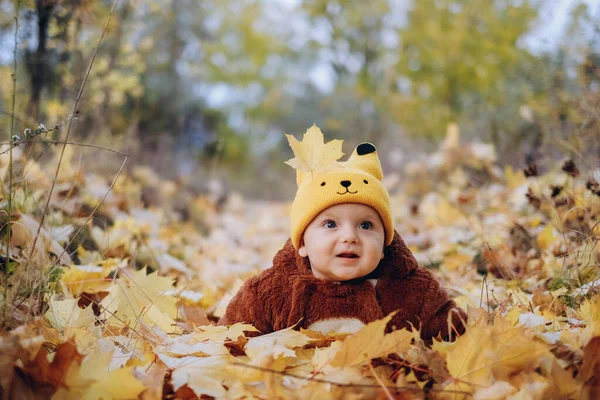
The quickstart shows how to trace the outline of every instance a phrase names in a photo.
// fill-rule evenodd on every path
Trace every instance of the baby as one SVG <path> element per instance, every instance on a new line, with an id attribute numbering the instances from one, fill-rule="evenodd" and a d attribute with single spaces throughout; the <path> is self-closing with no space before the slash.
<path id="1" fill-rule="evenodd" d="M 291 237 L 273 259 L 273 266 L 247 281 L 229 304 L 219 324 L 227 325 L 239 322 L 252 324 L 263 334 L 294 326 L 323 332 L 355 332 L 368 323 L 397 311 L 387 327 L 387 331 L 413 327 L 420 330 L 422 338 L 426 340 L 439 336 L 449 339 L 464 331 L 465 312 L 459 308 L 429 271 L 418 264 L 398 233 L 394 231 L 389 194 L 381 182 L 383 175 L 375 146 L 369 143 L 361 143 L 346 162 L 336 162 L 318 171 L 305 172 L 298 170 L 297 175 L 298 190 L 291 209 Z"/>

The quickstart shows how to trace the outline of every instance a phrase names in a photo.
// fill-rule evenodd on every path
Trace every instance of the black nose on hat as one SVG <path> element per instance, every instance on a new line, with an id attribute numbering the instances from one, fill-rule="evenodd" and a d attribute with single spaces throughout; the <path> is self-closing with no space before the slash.
<path id="1" fill-rule="evenodd" d="M 351 181 L 345 180 L 343 181 L 340 182 L 340 183 L 343 187 L 347 188 L 351 185 Z"/>

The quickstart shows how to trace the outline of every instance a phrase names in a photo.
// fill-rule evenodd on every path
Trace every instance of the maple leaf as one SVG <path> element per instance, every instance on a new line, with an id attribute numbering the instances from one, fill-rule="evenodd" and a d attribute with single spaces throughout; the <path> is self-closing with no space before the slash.
<path id="1" fill-rule="evenodd" d="M 295 331 L 291 327 L 268 334 L 251 338 L 246 344 L 244 350 L 251 361 L 250 368 L 239 366 L 232 369 L 237 377 L 244 382 L 251 382 L 264 380 L 265 374 L 262 370 L 251 367 L 265 368 L 271 370 L 282 371 L 297 358 L 296 349 L 300 349 L 312 341 L 305 333 Z"/>
<path id="2" fill-rule="evenodd" d="M 551 225 L 547 225 L 538 235 L 536 239 L 538 246 L 543 250 L 547 249 L 560 237 L 556 235 L 555 236 L 553 227 Z"/>
<path id="3" fill-rule="evenodd" d="M 225 355 L 206 357 L 200 357 L 188 356 L 181 358 L 176 358 L 162 354 L 158 354 L 159 359 L 171 370 L 171 383 L 175 391 L 185 386 L 194 391 L 197 396 L 206 395 L 221 398 L 226 394 L 226 389 L 222 385 L 233 378 L 232 374 L 225 368 L 230 362 L 231 356 Z"/>
<path id="4" fill-rule="evenodd" d="M 385 329 L 388 323 L 396 312 L 394 312 L 379 320 L 373 321 L 354 334 L 347 337 L 339 351 L 336 354 L 331 363 L 334 366 L 349 366 L 361 364 L 363 362 L 392 353 L 405 351 L 410 347 L 411 341 L 415 336 L 415 332 L 410 332 L 405 329 L 397 330 L 389 334 L 385 334 Z"/>
<path id="5" fill-rule="evenodd" d="M 270 355 L 274 358 L 285 357 L 295 357 L 296 355 L 293 349 L 302 347 L 311 342 L 311 339 L 306 335 L 291 328 L 287 328 L 276 332 L 252 338 L 248 342 L 245 346 L 245 353 L 252 359 L 256 358 L 260 356 Z"/>
<path id="6" fill-rule="evenodd" d="M 172 332 L 176 325 L 173 319 L 177 317 L 176 299 L 164 293 L 173 288 L 173 279 L 159 276 L 156 272 L 147 275 L 145 268 L 134 273 L 132 277 L 120 278 L 109 290 L 109 295 L 101 301 L 103 306 L 108 312 L 108 321 L 113 324 L 130 326 L 139 319 L 151 325 L 156 325 L 166 332 Z"/>
<path id="7" fill-rule="evenodd" d="M 524 328 L 512 325 L 508 320 L 498 317 L 490 327 L 482 317 L 476 324 L 468 328 L 465 333 L 456 340 L 453 347 L 448 351 L 446 359 L 448 370 L 455 381 L 445 389 L 472 392 L 475 388 L 488 387 L 498 380 L 507 380 L 511 376 L 523 371 L 532 371 L 541 363 L 545 356 L 551 357 L 548 347 L 536 341 L 526 333 Z M 473 346 L 473 343 L 485 344 L 485 347 Z"/>
<path id="8" fill-rule="evenodd" d="M 594 296 L 596 297 L 589 300 L 585 300 L 581 306 L 579 312 L 581 318 L 587 321 L 585 330 L 583 335 L 589 338 L 597 336 L 600 336 L 600 296 Z"/>
<path id="9" fill-rule="evenodd" d="M 216 343 L 194 342 L 193 334 L 189 335 L 183 335 L 174 339 L 170 339 L 170 343 L 166 345 L 158 346 L 155 350 L 156 353 L 161 353 L 176 357 L 193 355 L 202 357 L 207 356 L 223 355 L 230 354 L 224 344 Z"/>
<path id="10" fill-rule="evenodd" d="M 236 341 L 241 337 L 245 337 L 244 331 L 251 332 L 259 332 L 256 328 L 248 324 L 237 323 L 230 326 L 212 326 L 210 325 L 197 328 L 197 331 L 192 334 L 193 339 L 196 341 L 202 341 L 209 340 L 212 342 L 224 342 L 229 339 Z"/>
<path id="11" fill-rule="evenodd" d="M 554 388 L 556 394 L 557 392 L 560 398 L 580 398 L 581 386 L 572 375 L 571 373 L 565 370 L 559 366 L 558 362 L 554 358 L 552 365 L 551 373 L 552 381 Z"/>
<path id="12" fill-rule="evenodd" d="M 63 268 L 64 273 L 61 278 L 61 285 L 67 288 L 70 293 L 76 297 L 85 292 L 90 293 L 100 292 L 106 289 L 113 283 L 111 279 L 106 278 L 117 269 L 126 266 L 128 260 L 112 259 L 107 259 L 97 263 L 86 265 L 74 265 Z"/>
<path id="13" fill-rule="evenodd" d="M 78 300 L 72 299 L 56 300 L 57 296 L 55 294 L 49 301 L 49 308 L 44 317 L 61 335 L 60 342 L 69 339 L 73 339 L 78 349 L 81 351 L 89 352 L 90 350 L 98 348 L 98 339 L 102 337 L 102 327 L 96 324 L 96 319 L 92 307 L 81 309 L 78 305 Z"/>
<path id="14" fill-rule="evenodd" d="M 79 300 L 71 299 L 57 300 L 55 295 L 48 300 L 49 308 L 44 316 L 53 327 L 62 332 L 66 328 L 82 328 L 93 327 L 95 323 L 95 318 L 91 306 L 84 309 L 79 308 L 77 304 Z"/>
<path id="15" fill-rule="evenodd" d="M 298 170 L 309 173 L 313 173 L 329 169 L 336 164 L 337 160 L 344 155 L 342 148 L 343 140 L 333 140 L 325 144 L 323 135 L 320 129 L 314 124 L 304 135 L 302 142 L 298 141 L 294 136 L 286 134 L 290 146 L 294 152 L 295 158 L 286 161 L 285 163 Z"/>
<path id="16" fill-rule="evenodd" d="M 36 380 L 42 382 L 47 382 L 53 386 L 66 385 L 67 374 L 73 365 L 79 366 L 83 357 L 78 351 L 73 341 L 68 341 L 57 346 L 52 362 L 48 360 L 48 353 L 45 348 L 41 348 L 37 354 L 36 358 L 26 366 L 26 372 Z"/>
<path id="17" fill-rule="evenodd" d="M 113 353 L 104 353 L 95 353 L 86 357 L 81 364 L 73 364 L 69 370 L 65 380 L 65 387 L 59 388 L 52 398 L 54 400 L 71 399 L 75 398 L 88 400 L 107 399 L 127 399 L 136 398 L 145 388 L 140 381 L 135 378 L 132 373 L 133 367 L 120 368 L 109 370 L 113 357 Z"/>

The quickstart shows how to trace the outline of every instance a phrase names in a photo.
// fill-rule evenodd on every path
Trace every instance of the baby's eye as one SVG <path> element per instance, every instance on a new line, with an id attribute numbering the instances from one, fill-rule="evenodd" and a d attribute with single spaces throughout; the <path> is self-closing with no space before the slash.
<path id="1" fill-rule="evenodd" d="M 326 220 L 323 225 L 325 228 L 332 229 L 336 227 L 336 225 L 335 221 L 331 220 Z"/>
<path id="2" fill-rule="evenodd" d="M 367 221 L 363 221 L 360 226 L 360 228 L 364 230 L 368 230 L 372 228 L 373 224 L 371 222 Z"/>

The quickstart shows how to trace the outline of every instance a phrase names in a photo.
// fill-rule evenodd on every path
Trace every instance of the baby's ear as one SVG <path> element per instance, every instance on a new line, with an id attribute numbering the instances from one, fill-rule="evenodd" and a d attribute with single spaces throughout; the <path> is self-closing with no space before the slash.
<path id="1" fill-rule="evenodd" d="M 346 166 L 364 171 L 379 180 L 383 179 L 383 175 L 380 162 L 378 156 L 377 151 L 374 145 L 367 142 L 365 142 L 358 145 L 346 163 Z"/>
<path id="2" fill-rule="evenodd" d="M 302 236 L 298 249 L 298 254 L 302 257 L 307 257 L 307 253 L 303 237 Z"/>

